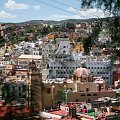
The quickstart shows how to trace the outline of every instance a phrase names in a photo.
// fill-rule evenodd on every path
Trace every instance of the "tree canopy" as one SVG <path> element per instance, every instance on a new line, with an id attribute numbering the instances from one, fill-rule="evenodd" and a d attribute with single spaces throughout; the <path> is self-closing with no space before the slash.
<path id="1" fill-rule="evenodd" d="M 113 16 L 118 16 L 120 11 L 119 12 L 120 8 L 120 0 L 82 0 L 82 8 L 87 8 L 85 7 L 90 8 L 91 8 L 95 7 L 103 9 L 105 12 L 109 12 L 109 14 L 113 14 Z"/>
<path id="2" fill-rule="evenodd" d="M 109 17 L 108 17 L 105 19 L 104 19 L 106 23 L 107 28 L 106 26 L 106 28 L 109 30 L 109 34 L 111 35 L 112 42 L 116 42 L 119 43 L 120 37 L 120 0 L 82 0 L 82 8 L 89 8 L 87 9 L 92 8 L 99 8 L 105 10 L 103 11 L 109 15 Z M 120 44 L 117 45 L 120 46 Z M 103 22 L 103 19 L 102 20 Z"/>
<path id="3" fill-rule="evenodd" d="M 89 52 L 89 50 L 91 46 L 91 37 L 87 37 L 89 38 L 83 38 L 83 40 L 82 41 L 84 46 L 85 52 L 87 55 Z"/>

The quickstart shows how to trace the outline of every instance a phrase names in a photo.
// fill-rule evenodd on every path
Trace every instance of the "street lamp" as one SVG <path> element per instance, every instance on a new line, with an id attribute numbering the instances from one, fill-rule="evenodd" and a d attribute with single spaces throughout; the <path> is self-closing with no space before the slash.
<path id="1" fill-rule="evenodd" d="M 67 87 L 67 85 L 64 85 L 64 89 L 68 88 Z"/>

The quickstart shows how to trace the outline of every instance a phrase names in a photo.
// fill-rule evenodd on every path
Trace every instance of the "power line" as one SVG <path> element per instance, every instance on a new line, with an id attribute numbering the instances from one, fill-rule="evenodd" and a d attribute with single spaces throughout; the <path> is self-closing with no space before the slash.
<path id="1" fill-rule="evenodd" d="M 36 0 L 36 1 L 44 4 L 55 8 L 63 11 L 74 15 L 77 15 L 85 19 L 87 18 L 83 16 L 81 16 L 78 14 L 76 14 L 72 12 L 66 10 L 58 7 L 50 4 L 42 1 L 40 0 Z M 69 7 L 71 6 L 67 5 L 65 6 L 69 6 Z M 61 2 L 60 1 L 60 3 L 61 3 Z"/>
<path id="2" fill-rule="evenodd" d="M 40 0 L 36 0 L 37 2 L 42 3 L 44 4 L 52 7 L 60 10 L 74 15 L 77 15 L 85 19 L 87 18 L 83 16 L 81 16 L 78 14 L 76 14 L 72 12 L 66 10 L 58 7 L 50 4 L 42 1 Z M 51 0 L 53 1 L 68 7 L 68 6 L 71 7 L 71 6 L 57 1 L 55 0 Z M 76 8 L 72 8 L 78 11 L 79 10 L 80 12 L 80 10 Z M 97 19 L 101 21 L 102 18 L 100 18 L 97 16 L 99 19 Z M 94 16 L 96 15 L 91 14 Z M 94 17 L 93 19 L 95 19 Z"/>
<path id="3" fill-rule="evenodd" d="M 60 2 L 56 0 L 50 0 L 53 1 L 62 5 L 66 6 L 67 7 L 71 7 L 70 5 Z M 88 14 L 90 14 L 96 17 L 97 17 L 99 22 L 102 22 L 102 18 L 94 14 L 90 13 Z M 74 9 L 78 11 L 81 11 L 77 8 L 75 7 L 72 7 Z M 82 18 L 85 18 L 86 20 L 86 18 L 82 16 Z M 74 14 L 77 15 L 79 14 Z M 81 17 L 80 14 L 79 16 Z M 94 17 L 93 19 L 95 19 Z M 80 1 L 81 0 L 79 0 L 79 1 Z"/>
<path id="4" fill-rule="evenodd" d="M 57 3 L 61 4 L 68 7 L 72 7 L 71 6 L 58 1 L 54 0 L 51 0 Z"/>
<path id="5" fill-rule="evenodd" d="M 60 2 L 56 0 L 51 0 L 53 1 L 60 4 L 68 7 L 72 7 L 74 9 L 78 11 L 80 11 L 78 8 L 70 6 L 70 5 Z M 92 13 L 88 13 L 98 18 L 99 22 L 101 22 L 103 18 L 101 18 L 101 17 L 96 15 Z M 81 0 L 77 0 L 80 2 L 81 2 Z M 82 16 L 82 17 L 86 19 L 86 18 Z M 102 8 L 101 10 L 103 10 Z M 109 14 L 108 12 L 107 14 Z M 77 15 L 77 14 L 76 13 L 76 15 Z M 81 16 L 80 15 L 80 17 L 81 17 Z M 93 19 L 94 19 L 94 18 L 93 17 Z"/>
<path id="6" fill-rule="evenodd" d="M 69 7 L 71 7 L 70 5 L 60 2 L 56 0 L 50 0 L 53 1 L 62 5 Z M 74 7 L 72 7 L 74 9 L 78 11 L 80 11 L 78 8 Z M 101 18 L 99 16 L 89 13 L 90 14 L 99 18 Z"/>
<path id="7" fill-rule="evenodd" d="M 35 1 L 40 2 L 47 5 L 58 9 L 66 12 L 72 14 L 77 15 L 73 13 L 66 10 L 53 5 L 47 3 L 40 0 L 37 0 Z"/>

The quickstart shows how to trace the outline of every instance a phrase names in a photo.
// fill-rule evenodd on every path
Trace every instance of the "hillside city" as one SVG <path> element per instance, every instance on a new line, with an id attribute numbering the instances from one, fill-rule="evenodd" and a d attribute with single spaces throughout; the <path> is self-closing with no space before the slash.
<path id="1" fill-rule="evenodd" d="M 51 21 L 29 21 L 21 23 L 0 23 L 0 120 L 120 120 L 120 60 L 119 58 L 120 48 L 115 45 L 119 43 L 112 42 L 111 36 L 108 32 L 106 25 L 107 24 L 104 19 L 100 27 L 98 19 L 78 20 L 71 19 L 59 22 Z"/>

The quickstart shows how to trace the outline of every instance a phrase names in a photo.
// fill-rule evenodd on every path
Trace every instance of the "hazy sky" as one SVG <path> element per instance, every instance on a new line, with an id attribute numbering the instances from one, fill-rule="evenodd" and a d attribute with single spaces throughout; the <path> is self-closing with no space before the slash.
<path id="1" fill-rule="evenodd" d="M 85 10 L 80 10 L 81 3 L 80 1 L 82 0 L 0 0 L 0 22 L 20 22 L 30 20 L 55 20 L 72 19 L 83 19 L 90 18 L 103 17 L 105 16 L 102 10 L 93 9 Z M 54 2 L 57 1 L 61 3 Z M 52 7 L 53 5 L 55 7 Z M 51 4 L 52 6 L 50 6 Z"/>

